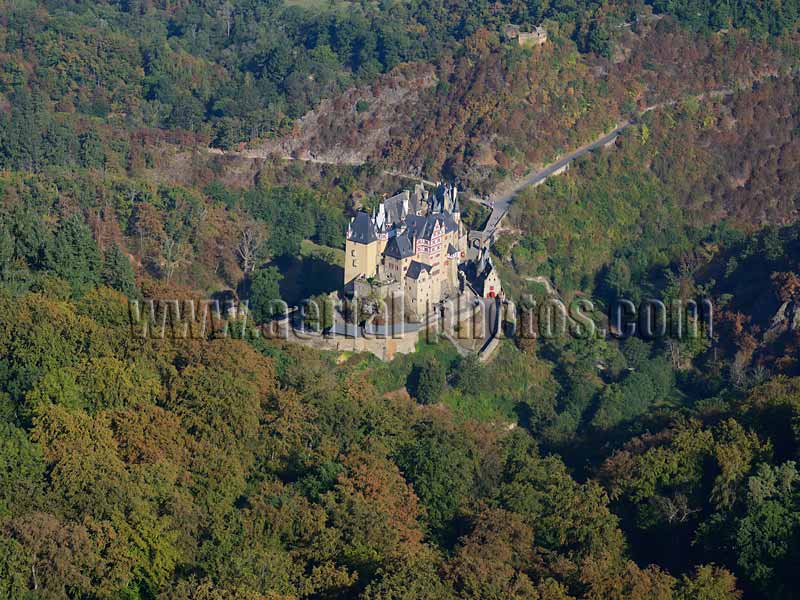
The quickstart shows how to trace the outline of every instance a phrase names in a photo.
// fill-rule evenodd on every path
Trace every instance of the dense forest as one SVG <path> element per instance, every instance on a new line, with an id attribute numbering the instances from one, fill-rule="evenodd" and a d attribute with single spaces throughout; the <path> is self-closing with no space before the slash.
<path id="1" fill-rule="evenodd" d="M 0 0 L 0 597 L 31 600 L 490 600 L 687 600 L 788 599 L 796 596 L 800 542 L 800 300 L 798 2 L 452 0 L 372 1 L 130 0 L 107 2 Z M 291 303 L 339 289 L 347 218 L 409 184 L 400 171 L 453 180 L 481 195 L 630 118 L 633 122 L 614 144 L 580 159 L 566 173 L 520 195 L 492 251 L 511 299 L 592 298 L 599 322 L 619 298 L 711 299 L 716 311 L 712 336 L 681 339 L 532 339 L 512 330 L 488 364 L 461 354 L 445 339 L 420 343 L 416 352 L 384 363 L 371 355 L 327 352 L 247 333 L 194 339 L 142 339 L 131 331 L 130 299 L 248 299 L 256 323 L 273 316 L 262 299 L 280 297 Z M 522 48 L 506 39 L 507 24 L 546 27 L 550 41 L 540 49 Z M 281 155 L 337 157 L 337 152 L 362 165 L 283 160 Z M 476 225 L 487 217 L 477 204 L 465 202 L 465 220 Z M 265 152 L 257 160 L 241 157 L 241 149 Z"/>

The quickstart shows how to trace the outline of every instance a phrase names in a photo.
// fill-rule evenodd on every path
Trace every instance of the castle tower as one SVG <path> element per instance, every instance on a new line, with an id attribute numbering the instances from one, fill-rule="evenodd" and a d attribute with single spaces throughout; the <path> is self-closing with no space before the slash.
<path id="1" fill-rule="evenodd" d="M 386 243 L 385 239 L 380 239 L 378 229 L 373 218 L 365 212 L 359 212 L 350 222 L 346 233 L 345 264 L 344 285 L 348 288 L 354 280 L 362 276 L 368 278 L 376 276 L 382 250 Z"/>

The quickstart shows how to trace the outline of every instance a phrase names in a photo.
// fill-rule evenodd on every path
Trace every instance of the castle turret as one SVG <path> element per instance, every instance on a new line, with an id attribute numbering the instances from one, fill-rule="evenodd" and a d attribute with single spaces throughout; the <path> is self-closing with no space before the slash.
<path id="1" fill-rule="evenodd" d="M 366 212 L 360 211 L 351 221 L 347 230 L 344 285 L 348 286 L 359 277 L 372 277 L 376 275 L 382 249 L 386 242 L 379 239 L 379 232 L 374 219 Z"/>

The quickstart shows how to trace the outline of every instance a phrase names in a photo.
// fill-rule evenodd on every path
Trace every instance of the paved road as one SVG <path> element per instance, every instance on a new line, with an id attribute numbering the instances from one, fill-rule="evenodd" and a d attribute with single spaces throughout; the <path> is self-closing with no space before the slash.
<path id="1" fill-rule="evenodd" d="M 509 209 L 512 201 L 517 194 L 526 188 L 538 185 L 576 159 L 616 139 L 624 129 L 631 125 L 633 121 L 629 120 L 618 125 L 614 130 L 579 148 L 562 157 L 544 168 L 528 175 L 522 179 L 514 183 L 512 187 L 491 198 L 492 212 L 484 228 L 485 235 L 491 235 L 505 216 Z"/>
<path id="2" fill-rule="evenodd" d="M 492 234 L 505 216 L 515 196 L 524 189 L 538 185 L 576 159 L 616 139 L 635 119 L 619 123 L 616 128 L 593 141 L 569 153 L 543 168 L 513 183 L 510 187 L 496 193 L 491 197 L 492 213 L 484 229 L 487 236 Z M 226 151 L 210 147 L 205 149 L 210 153 L 252 159 L 265 158 L 269 155 L 262 150 L 253 148 L 240 151 Z M 281 158 L 327 165 L 341 165 L 358 166 L 364 162 L 355 160 L 331 161 L 314 157 L 299 158 L 286 154 Z M 413 174 L 405 174 L 396 170 L 386 169 L 382 172 L 388 175 L 420 181 L 430 186 L 437 184 Z M 695 99 L 699 100 L 730 95 L 734 93 L 730 88 L 725 88 L 696 95 Z M 640 116 L 657 108 L 676 104 L 676 99 L 650 105 L 636 115 Z"/>
<path id="3" fill-rule="evenodd" d="M 616 128 L 593 141 L 569 153 L 543 168 L 513 183 L 510 187 L 496 193 L 490 198 L 492 213 L 484 229 L 485 238 L 493 234 L 507 213 L 514 198 L 519 192 L 529 187 L 538 185 L 576 159 L 614 140 L 628 127 L 633 123 L 634 118 L 618 124 Z M 268 155 L 261 149 L 248 149 L 241 151 L 225 151 L 214 148 L 207 148 L 208 153 L 237 156 L 244 158 L 264 158 Z M 362 165 L 364 161 L 329 161 L 313 157 L 299 158 L 284 154 L 283 158 L 287 160 L 295 160 L 322 164 L 339 165 L 344 164 L 352 166 Z M 733 90 L 726 88 L 695 95 L 694 99 L 701 100 L 708 98 L 731 95 Z M 417 175 L 405 174 L 395 170 L 385 169 L 384 174 L 421 181 L 427 185 L 435 185 L 433 181 L 428 181 Z M 639 112 L 638 117 L 657 108 L 676 104 L 676 99 L 651 105 Z M 478 201 L 485 204 L 483 200 Z"/>
<path id="4" fill-rule="evenodd" d="M 540 170 L 531 174 L 516 182 L 509 188 L 497 193 L 490 198 L 492 213 L 484 229 L 485 236 L 492 235 L 507 213 L 514 198 L 519 192 L 529 187 L 538 185 L 576 159 L 613 141 L 628 127 L 636 120 L 630 119 L 619 124 L 612 131 L 581 147 L 564 156 Z M 733 94 L 734 90 L 727 88 L 713 90 L 693 97 L 698 100 L 728 96 Z M 676 105 L 677 100 L 670 100 L 648 106 L 638 113 L 637 118 L 657 108 Z"/>

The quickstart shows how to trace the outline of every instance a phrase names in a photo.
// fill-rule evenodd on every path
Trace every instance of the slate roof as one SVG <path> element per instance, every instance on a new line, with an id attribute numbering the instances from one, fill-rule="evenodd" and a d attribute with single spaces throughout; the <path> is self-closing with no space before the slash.
<path id="1" fill-rule="evenodd" d="M 402 259 L 410 257 L 415 254 L 414 245 L 412 239 L 405 233 L 394 236 L 390 239 L 384 251 L 384 254 L 396 259 Z"/>
<path id="2" fill-rule="evenodd" d="M 388 225 L 400 224 L 406 215 L 406 208 L 408 207 L 410 194 L 407 190 L 385 200 L 384 203 Z"/>
<path id="3" fill-rule="evenodd" d="M 427 240 L 431 239 L 436 223 L 439 222 L 441 227 L 443 227 L 445 232 L 451 232 L 455 231 L 459 228 L 452 216 L 448 213 L 437 213 L 424 216 L 413 215 L 411 214 L 406 217 L 405 222 L 409 232 L 415 237 Z"/>
<path id="4" fill-rule="evenodd" d="M 431 272 L 431 266 L 417 261 L 412 261 L 406 273 L 406 277 L 417 280 L 423 271 L 429 273 Z"/>
<path id="5" fill-rule="evenodd" d="M 460 252 L 451 244 L 448 245 L 447 254 L 450 255 L 458 254 Z"/>
<path id="6" fill-rule="evenodd" d="M 453 213 L 459 211 L 457 198 L 458 192 L 456 187 L 443 184 L 440 183 L 438 187 L 434 191 L 430 203 L 431 211 L 435 213 Z"/>
<path id="7" fill-rule="evenodd" d="M 360 210 L 350 225 L 349 239 L 357 243 L 368 244 L 377 240 L 377 237 L 374 224 L 369 214 Z"/>
<path id="8" fill-rule="evenodd" d="M 451 213 L 445 213 L 438 215 L 443 221 L 445 225 L 447 232 L 453 232 L 458 230 L 458 226 L 456 222 Z"/>

